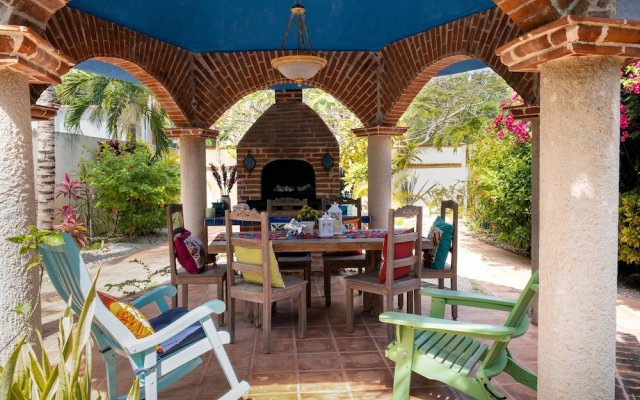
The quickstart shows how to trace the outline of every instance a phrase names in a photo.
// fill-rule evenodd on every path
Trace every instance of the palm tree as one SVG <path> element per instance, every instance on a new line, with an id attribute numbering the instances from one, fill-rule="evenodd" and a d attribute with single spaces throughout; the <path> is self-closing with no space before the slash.
<path id="1" fill-rule="evenodd" d="M 96 126 L 101 127 L 105 122 L 107 131 L 112 139 L 123 139 L 135 143 L 138 124 L 143 121 L 149 126 L 156 149 L 156 155 L 166 152 L 169 146 L 169 140 L 164 131 L 165 127 L 169 125 L 169 120 L 164 110 L 159 104 L 149 89 L 144 86 L 100 75 L 77 70 L 72 70 L 64 77 L 61 84 L 56 89 L 56 95 L 60 103 L 68 106 L 65 121 L 65 127 L 73 133 L 81 133 L 80 124 L 81 119 L 85 112 L 89 111 L 89 121 Z"/>
<path id="2" fill-rule="evenodd" d="M 55 173 L 55 131 L 53 119 L 38 122 L 37 133 L 36 185 L 37 217 L 37 227 L 40 229 L 53 229 L 54 211 Z M 40 96 L 37 102 L 38 105 L 50 107 L 55 106 L 54 86 L 49 86 Z"/>

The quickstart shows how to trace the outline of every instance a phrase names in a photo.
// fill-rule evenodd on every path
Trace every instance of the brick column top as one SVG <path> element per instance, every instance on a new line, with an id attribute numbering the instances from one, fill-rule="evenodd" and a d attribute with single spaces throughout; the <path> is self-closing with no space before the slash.
<path id="1" fill-rule="evenodd" d="M 189 127 L 180 127 L 176 128 L 166 128 L 165 131 L 168 137 L 174 138 L 187 137 L 199 137 L 207 139 L 214 139 L 218 137 L 219 133 L 217 130 L 201 128 Z"/>
<path id="2" fill-rule="evenodd" d="M 54 119 L 57 113 L 57 107 L 51 107 L 39 105 L 31 105 L 31 121 L 46 121 Z"/>
<path id="3" fill-rule="evenodd" d="M 355 135 L 359 137 L 382 136 L 401 136 L 407 131 L 407 127 L 403 127 L 380 125 L 363 128 L 352 129 L 352 131 Z"/>
<path id="4" fill-rule="evenodd" d="M 505 107 L 505 110 L 509 111 L 513 116 L 514 118 L 524 120 L 531 120 L 538 119 L 540 115 L 540 105 L 522 105 L 520 106 Z"/>
<path id="5" fill-rule="evenodd" d="M 30 83 L 44 84 L 59 83 L 61 76 L 67 73 L 74 63 L 71 59 L 56 49 L 42 37 L 29 28 L 15 25 L 0 25 L 0 68 L 7 68 L 28 76 Z"/>
<path id="6" fill-rule="evenodd" d="M 548 62 L 565 58 L 580 56 L 612 56 L 621 58 L 621 65 L 631 60 L 640 58 L 640 22 L 626 20 L 586 17 L 566 16 L 532 31 L 498 48 L 496 53 L 504 64 L 513 72 L 536 72 L 540 70 L 540 66 Z"/>

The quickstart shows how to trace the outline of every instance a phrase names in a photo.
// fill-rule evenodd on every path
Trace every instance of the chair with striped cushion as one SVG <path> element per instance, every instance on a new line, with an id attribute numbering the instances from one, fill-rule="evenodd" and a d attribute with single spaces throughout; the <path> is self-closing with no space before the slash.
<path id="1" fill-rule="evenodd" d="M 155 400 L 158 396 L 158 391 L 180 380 L 203 361 L 203 355 L 213 350 L 224 372 L 230 388 L 222 398 L 229 399 L 238 399 L 250 389 L 247 382 L 238 380 L 223 345 L 229 343 L 230 339 L 228 332 L 217 331 L 210 314 L 221 314 L 225 309 L 225 304 L 220 300 L 211 300 L 190 311 L 184 308 L 170 308 L 166 299 L 177 295 L 177 288 L 167 285 L 150 290 L 131 302 L 134 307 L 139 308 L 153 303 L 161 314 L 149 321 L 156 332 L 138 340 L 101 301 L 96 301 L 95 315 L 92 324 L 92 333 L 99 347 L 106 369 L 108 398 L 117 400 L 117 355 L 125 357 L 138 377 L 146 399 Z M 39 250 L 49 277 L 58 293 L 67 302 L 71 300 L 73 312 L 79 314 L 91 287 L 91 276 L 72 237 L 63 232 L 64 244 L 56 247 L 43 245 Z M 159 352 L 157 345 L 162 345 Z"/>

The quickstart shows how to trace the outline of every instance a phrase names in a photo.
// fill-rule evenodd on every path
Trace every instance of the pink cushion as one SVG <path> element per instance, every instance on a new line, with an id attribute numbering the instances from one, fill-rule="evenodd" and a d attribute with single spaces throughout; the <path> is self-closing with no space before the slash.
<path id="1" fill-rule="evenodd" d="M 182 230 L 174 236 L 175 255 L 180 264 L 188 273 L 195 274 L 203 272 L 205 268 L 205 252 L 204 247 L 201 241 L 195 237 L 191 235 L 191 232 L 187 230 Z"/>

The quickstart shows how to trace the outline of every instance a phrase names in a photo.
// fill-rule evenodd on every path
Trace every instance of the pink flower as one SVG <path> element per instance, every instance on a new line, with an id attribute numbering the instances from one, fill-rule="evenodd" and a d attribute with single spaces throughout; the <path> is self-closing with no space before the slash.
<path id="1" fill-rule="evenodd" d="M 626 140 L 629 136 L 629 135 L 628 131 L 623 131 L 620 137 L 620 141 L 623 142 L 627 141 Z"/>

